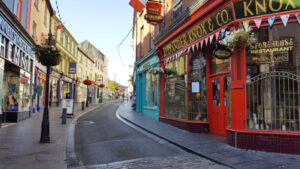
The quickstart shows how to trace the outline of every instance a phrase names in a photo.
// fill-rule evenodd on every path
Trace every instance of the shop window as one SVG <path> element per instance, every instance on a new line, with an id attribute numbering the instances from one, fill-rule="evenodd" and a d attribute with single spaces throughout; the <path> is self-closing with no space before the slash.
<path id="1" fill-rule="evenodd" d="M 19 96 L 19 110 L 20 112 L 25 111 L 29 111 L 30 105 L 30 74 L 22 70 L 20 72 L 20 79 Z"/>
<path id="2" fill-rule="evenodd" d="M 164 94 L 164 116 L 172 118 L 188 120 L 187 107 L 187 96 L 188 92 L 187 87 L 187 79 L 185 66 L 186 64 L 186 57 L 187 56 L 183 55 L 181 61 L 180 58 L 179 58 L 166 64 L 166 69 L 170 69 L 175 70 L 173 71 L 177 73 L 167 74 L 166 75 L 166 80 Z M 180 72 L 179 69 L 182 69 L 182 65 L 184 67 L 183 72 Z"/>
<path id="3" fill-rule="evenodd" d="M 190 57 L 189 66 L 189 116 L 189 120 L 202 121 L 207 121 L 207 97 L 206 76 L 206 60 L 204 54 L 201 52 L 197 52 Z"/>
<path id="4" fill-rule="evenodd" d="M 249 129 L 264 130 L 295 131 L 299 131 L 300 127 L 299 123 L 300 117 L 300 31 L 298 23 L 290 23 L 285 27 L 282 25 L 274 25 L 272 28 L 268 27 L 263 27 L 254 31 L 257 41 L 254 45 L 247 46 L 246 53 L 246 62 L 247 66 L 246 71 L 247 95 L 247 124 Z"/>
<path id="5" fill-rule="evenodd" d="M 146 106 L 150 106 L 150 74 L 151 76 L 150 71 L 147 71 L 146 74 L 146 85 L 145 83 L 146 87 L 146 96 L 145 103 L 146 101 Z"/>
<path id="6" fill-rule="evenodd" d="M 156 107 L 157 105 L 157 99 L 158 85 L 158 81 L 157 83 L 158 78 L 157 77 L 159 76 L 152 74 L 151 82 L 152 94 L 152 107 Z"/>
<path id="7" fill-rule="evenodd" d="M 3 36 L 1 36 L 1 47 L 0 51 L 1 49 L 0 53 L 2 57 L 6 57 L 6 43 L 7 41 L 5 37 Z"/>
<path id="8" fill-rule="evenodd" d="M 230 58 L 228 59 L 219 59 L 215 57 L 212 54 L 211 58 L 210 67 L 210 74 L 217 74 L 227 72 L 231 71 L 230 70 Z"/>
<path id="9" fill-rule="evenodd" d="M 4 79 L 3 96 L 4 111 L 9 112 L 14 111 L 18 111 L 19 97 L 19 74 L 16 73 L 9 70 L 8 69 L 5 73 Z"/>

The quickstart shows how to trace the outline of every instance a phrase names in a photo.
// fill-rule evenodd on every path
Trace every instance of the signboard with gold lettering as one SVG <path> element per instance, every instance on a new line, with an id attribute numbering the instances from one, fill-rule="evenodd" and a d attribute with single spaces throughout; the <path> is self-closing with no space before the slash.
<path id="1" fill-rule="evenodd" d="M 215 31 L 216 30 L 228 24 L 233 21 L 233 12 L 230 4 L 224 8 L 216 12 L 214 15 L 207 17 L 199 22 L 186 32 L 178 37 L 174 40 L 172 41 L 163 48 L 163 51 L 164 57 L 168 56 L 187 46 L 192 43 Z"/>
<path id="2" fill-rule="evenodd" d="M 287 38 L 289 39 L 278 40 L 263 42 L 259 42 L 252 45 L 248 46 L 249 49 L 247 51 L 248 55 L 252 56 L 251 60 L 257 63 L 274 63 L 272 64 L 287 63 L 289 60 L 289 55 L 293 50 L 294 39 L 292 38 Z"/>
<path id="3" fill-rule="evenodd" d="M 148 21 L 147 22 L 153 25 L 157 25 L 157 24 L 161 23 L 161 22 L 163 19 L 162 15 L 161 17 L 161 12 L 162 4 L 158 2 L 148 1 L 146 5 L 147 14 L 145 14 L 144 19 Z"/>
<path id="4" fill-rule="evenodd" d="M 259 16 L 269 14 L 284 12 L 295 10 L 299 10 L 300 8 L 300 0 L 240 0 L 236 2 L 234 2 L 234 12 L 235 10 L 236 19 L 241 19 Z"/>

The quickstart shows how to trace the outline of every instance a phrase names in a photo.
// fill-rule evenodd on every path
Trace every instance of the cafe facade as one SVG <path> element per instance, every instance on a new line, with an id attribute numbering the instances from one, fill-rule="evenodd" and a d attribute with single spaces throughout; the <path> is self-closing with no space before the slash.
<path id="1" fill-rule="evenodd" d="M 240 148 L 296 154 L 300 154 L 300 19 L 300 2 L 295 0 L 270 0 L 250 1 L 246 0 L 234 1 L 219 0 L 211 1 L 203 1 L 203 4 L 166 33 L 158 36 L 155 43 L 160 61 L 160 66 L 164 71 L 160 76 L 160 121 L 194 132 L 211 133 L 226 137 L 229 145 Z M 247 40 L 242 43 L 242 36 L 237 42 L 233 39 L 242 33 L 247 31 Z"/>

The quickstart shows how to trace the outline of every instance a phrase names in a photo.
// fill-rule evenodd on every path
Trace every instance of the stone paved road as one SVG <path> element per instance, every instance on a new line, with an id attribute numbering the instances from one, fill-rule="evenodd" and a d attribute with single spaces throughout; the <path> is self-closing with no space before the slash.
<path id="1" fill-rule="evenodd" d="M 104 169 L 130 168 L 134 169 L 147 168 L 151 169 L 158 168 L 183 168 L 187 169 L 192 168 L 198 169 L 199 168 L 227 168 L 209 160 L 188 153 L 163 140 L 157 138 L 141 131 L 136 130 L 118 120 L 115 113 L 119 105 L 118 103 L 107 103 L 99 108 L 85 115 L 78 119 L 75 129 L 75 150 L 78 162 L 79 161 L 78 166 L 71 166 L 75 169 L 82 169 L 86 168 L 97 169 L 97 168 Z"/>
<path id="2" fill-rule="evenodd" d="M 93 165 L 82 167 L 72 168 L 75 169 L 128 169 L 228 169 L 228 168 L 197 156 L 189 154 L 184 154 L 186 155 L 176 155 L 164 157 L 153 157 L 137 159 L 130 160 L 105 164 L 97 165 Z"/>

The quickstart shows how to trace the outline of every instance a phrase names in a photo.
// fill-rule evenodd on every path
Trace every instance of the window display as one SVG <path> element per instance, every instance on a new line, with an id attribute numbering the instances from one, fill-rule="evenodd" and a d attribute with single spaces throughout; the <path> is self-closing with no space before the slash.
<path id="1" fill-rule="evenodd" d="M 166 65 L 166 68 L 175 70 L 177 74 L 173 74 L 167 75 L 166 79 L 164 97 L 164 105 L 165 103 L 164 110 L 164 115 L 167 117 L 176 118 L 181 119 L 188 120 L 187 111 L 187 97 L 188 91 L 186 86 L 187 82 L 185 64 L 186 66 L 186 56 L 184 55 L 177 59 L 177 60 L 170 62 Z"/>
<path id="2" fill-rule="evenodd" d="M 158 89 L 157 76 L 159 75 L 152 74 L 151 81 L 152 81 L 151 85 L 152 89 L 152 107 L 156 107 L 157 105 L 157 95 Z"/>
<path id="3" fill-rule="evenodd" d="M 19 96 L 19 111 L 21 112 L 25 111 L 29 111 L 30 105 L 30 74 L 22 70 L 20 70 L 20 79 Z"/>
<path id="4" fill-rule="evenodd" d="M 146 106 L 150 106 L 150 74 L 151 76 L 150 71 L 147 71 L 146 74 L 146 83 L 145 81 L 146 89 L 146 94 L 145 92 L 146 96 L 145 100 L 146 102 Z"/>
<path id="5" fill-rule="evenodd" d="M 207 97 L 206 76 L 206 60 L 204 55 L 201 51 L 194 54 L 190 57 L 189 65 L 189 86 L 190 90 L 189 95 L 189 120 L 202 121 L 207 121 Z M 193 90 L 193 84 L 197 84 L 197 90 Z"/>
<path id="6" fill-rule="evenodd" d="M 18 111 L 18 107 L 19 99 L 18 95 L 19 91 L 19 74 L 16 73 L 8 70 L 3 74 L 5 74 L 4 77 L 3 101 L 4 111 L 9 112 L 14 111 Z"/>
<path id="7" fill-rule="evenodd" d="M 257 39 L 256 43 L 247 47 L 246 52 L 247 60 L 246 58 L 247 67 L 246 71 L 247 75 L 247 122 L 249 129 L 266 130 L 299 131 L 300 127 L 299 123 L 300 113 L 300 31 L 298 23 L 290 23 L 285 27 L 282 25 L 276 25 L 271 28 L 269 27 L 263 27 L 259 29 L 255 29 L 254 32 Z"/>

